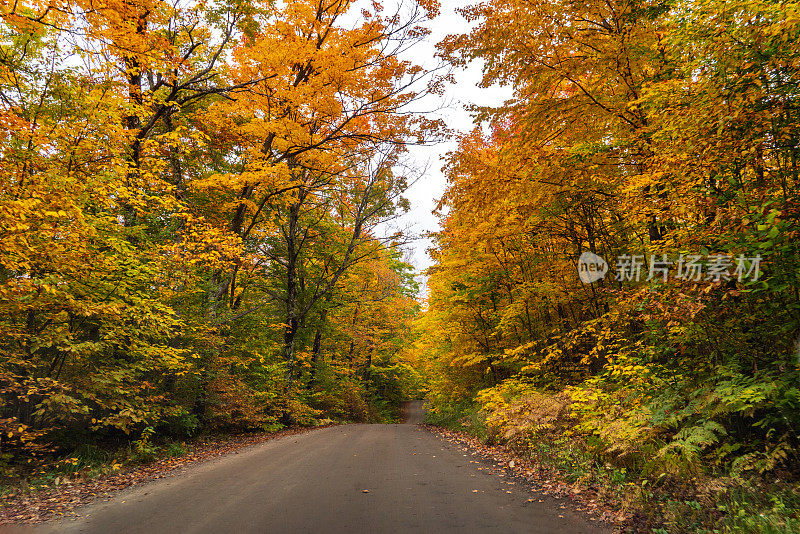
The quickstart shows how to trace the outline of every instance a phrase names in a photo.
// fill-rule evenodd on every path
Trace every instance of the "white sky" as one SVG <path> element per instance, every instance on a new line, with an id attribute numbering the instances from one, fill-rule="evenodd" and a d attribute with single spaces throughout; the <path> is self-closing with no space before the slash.
<path id="1" fill-rule="evenodd" d="M 409 151 L 418 168 L 427 168 L 427 172 L 404 195 L 410 200 L 411 209 L 400 221 L 401 225 L 407 228 L 409 233 L 418 234 L 439 229 L 437 217 L 431 213 L 446 188 L 446 180 L 441 171 L 446 153 L 456 148 L 455 139 L 430 147 L 414 147 Z M 473 129 L 473 120 L 466 108 L 471 104 L 494 106 L 499 105 L 511 96 L 511 88 L 503 87 L 484 89 L 476 87 L 481 79 L 481 66 L 476 62 L 466 69 L 454 73 L 456 82 L 448 87 L 443 99 L 448 106 L 438 113 L 450 129 L 465 132 Z M 459 7 L 470 5 L 477 2 L 461 0 L 443 0 L 441 14 L 431 25 L 432 32 L 425 42 L 414 48 L 412 60 L 424 67 L 432 67 L 436 65 L 434 58 L 436 44 L 448 34 L 467 32 L 470 26 L 455 10 Z M 430 240 L 419 239 L 409 247 L 408 260 L 421 272 L 433 264 L 426 251 L 431 245 Z M 420 111 L 437 107 L 437 103 L 431 100 L 419 103 Z M 425 296 L 424 277 L 418 277 L 423 284 L 422 292 Z"/>

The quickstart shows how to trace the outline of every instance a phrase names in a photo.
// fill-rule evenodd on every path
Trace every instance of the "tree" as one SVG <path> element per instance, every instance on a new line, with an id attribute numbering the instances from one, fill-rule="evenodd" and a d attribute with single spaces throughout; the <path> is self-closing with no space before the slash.
<path id="1" fill-rule="evenodd" d="M 205 118 L 228 141 L 224 148 L 230 155 L 224 163 L 225 172 L 211 174 L 193 185 L 198 191 L 213 190 L 231 203 L 230 231 L 239 237 L 251 253 L 267 255 L 271 262 L 267 269 L 274 274 L 279 269 L 284 288 L 268 290 L 268 295 L 285 304 L 284 355 L 291 378 L 297 333 L 314 306 L 329 294 L 345 270 L 360 258 L 353 253 L 372 227 L 392 214 L 406 181 L 391 171 L 407 142 L 423 142 L 440 124 L 406 111 L 409 105 L 437 86 L 437 79 L 418 87 L 427 75 L 420 68 L 398 58 L 401 51 L 425 34 L 419 25 L 427 12 L 417 7 L 406 20 L 367 10 L 363 24 L 347 29 L 337 24 L 353 5 L 340 1 L 318 3 L 302 1 L 270 11 L 258 32 L 237 49 L 232 85 L 239 86 L 245 80 L 262 79 L 236 99 L 215 103 Z M 329 216 L 348 229 L 337 253 L 324 255 L 316 272 L 308 272 L 299 262 L 304 260 L 303 247 L 321 231 L 317 224 L 328 224 Z M 243 299 L 236 295 L 238 265 L 226 272 L 216 274 L 219 283 L 211 301 L 222 302 L 235 314 Z M 310 295 L 301 295 L 301 285 L 312 284 Z"/>

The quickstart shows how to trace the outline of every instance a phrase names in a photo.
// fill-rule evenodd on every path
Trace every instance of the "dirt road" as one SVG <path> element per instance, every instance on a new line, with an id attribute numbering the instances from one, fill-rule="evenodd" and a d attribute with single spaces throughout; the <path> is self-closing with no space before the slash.
<path id="1" fill-rule="evenodd" d="M 217 459 L 189 467 L 169 477 L 121 491 L 108 501 L 96 503 L 77 510 L 80 517 L 42 525 L 34 532 L 134 533 L 163 534 L 203 533 L 349 533 L 563 533 L 567 534 L 607 532 L 600 527 L 550 502 L 540 503 L 523 486 L 476 468 L 481 465 L 472 455 L 411 424 L 422 420 L 422 403 L 416 402 L 408 405 L 405 425 L 345 425 L 277 439 Z"/>

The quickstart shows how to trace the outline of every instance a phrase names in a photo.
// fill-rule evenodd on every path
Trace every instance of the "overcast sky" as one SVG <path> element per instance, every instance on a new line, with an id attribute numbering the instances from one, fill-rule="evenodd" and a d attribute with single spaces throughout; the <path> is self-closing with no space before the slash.
<path id="1" fill-rule="evenodd" d="M 410 200 L 411 210 L 401 219 L 401 224 L 414 234 L 438 230 L 438 218 L 431 213 L 446 188 L 446 181 L 441 171 L 445 155 L 456 147 L 455 139 L 429 147 L 412 147 L 410 154 L 416 166 L 427 171 L 404 195 Z M 481 89 L 476 86 L 481 80 L 481 66 L 477 62 L 465 70 L 455 72 L 456 83 L 449 86 L 441 103 L 450 105 L 438 112 L 449 128 L 460 131 L 470 131 L 473 127 L 472 117 L 466 108 L 471 104 L 484 105 L 500 105 L 512 93 L 506 88 Z M 476 2 L 460 0 L 444 0 L 441 13 L 431 26 L 432 32 L 425 42 L 414 48 L 412 60 L 429 69 L 437 64 L 434 58 L 436 44 L 448 34 L 466 32 L 470 25 L 455 11 L 459 7 L 469 5 Z M 409 260 L 420 273 L 433 263 L 425 250 L 432 244 L 427 240 L 420 239 L 409 246 Z M 438 104 L 430 100 L 419 103 L 420 111 L 427 111 Z"/>

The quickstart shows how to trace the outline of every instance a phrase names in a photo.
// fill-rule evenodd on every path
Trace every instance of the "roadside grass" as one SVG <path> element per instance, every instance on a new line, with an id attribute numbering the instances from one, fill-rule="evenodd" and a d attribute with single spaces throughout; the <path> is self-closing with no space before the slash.
<path id="1" fill-rule="evenodd" d="M 195 449 L 191 442 L 162 439 L 158 443 L 135 441 L 122 445 L 83 443 L 69 454 L 43 462 L 34 467 L 16 466 L 7 468 L 0 483 L 0 499 L 18 494 L 33 494 L 39 491 L 61 485 L 87 482 L 138 465 L 150 464 L 165 459 L 182 457 Z M 196 439 L 207 439 L 211 436 L 203 436 Z"/>
<path id="2" fill-rule="evenodd" d="M 598 456 L 582 441 L 573 437 L 562 437 L 548 440 L 538 436 L 508 442 L 490 434 L 485 418 L 476 405 L 461 404 L 445 411 L 427 412 L 426 423 L 471 435 L 487 445 L 498 444 L 529 460 L 561 481 L 568 482 L 577 489 L 591 491 L 608 506 L 622 512 L 628 519 L 617 525 L 616 532 L 624 533 L 681 534 L 711 534 L 724 533 L 747 534 L 800 534 L 800 483 L 787 475 L 783 478 L 753 477 L 698 476 L 688 479 L 653 472 L 654 458 L 629 459 L 627 466 L 617 465 Z"/>
<path id="3" fill-rule="evenodd" d="M 485 419 L 476 405 L 463 403 L 453 405 L 437 411 L 429 410 L 425 416 L 425 423 L 467 433 L 479 439 L 485 443 L 488 439 L 488 432 Z"/>

